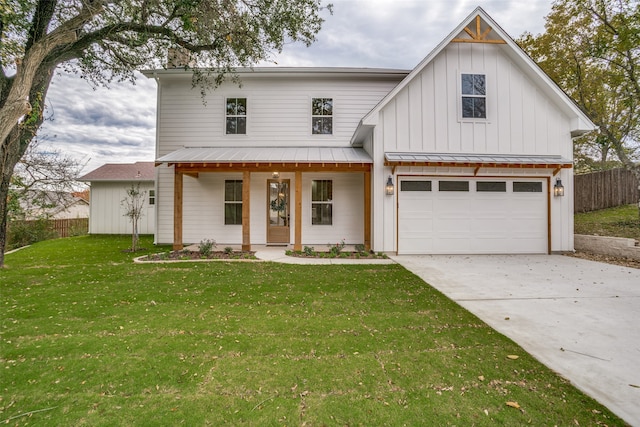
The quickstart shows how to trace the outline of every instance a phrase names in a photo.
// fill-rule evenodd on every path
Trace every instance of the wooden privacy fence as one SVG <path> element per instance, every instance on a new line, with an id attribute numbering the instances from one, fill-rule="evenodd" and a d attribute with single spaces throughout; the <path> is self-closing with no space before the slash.
<path id="1" fill-rule="evenodd" d="M 638 203 L 640 196 L 640 192 L 638 188 L 639 183 L 631 171 L 624 169 L 613 169 L 574 176 L 574 212 L 585 212 L 623 205 Z"/>
<path id="2" fill-rule="evenodd" d="M 61 237 L 68 237 L 73 235 L 84 234 L 88 232 L 89 218 L 75 218 L 73 219 L 60 219 L 50 220 L 51 225 L 51 229 L 57 233 Z"/>
<path id="3" fill-rule="evenodd" d="M 9 230 L 12 227 L 25 226 L 29 226 L 29 224 L 36 224 L 43 221 L 47 224 L 47 229 L 56 233 L 58 237 L 69 237 L 75 235 L 84 234 L 88 233 L 88 218 L 75 218 L 71 219 L 63 219 L 41 220 L 24 220 L 12 221 L 8 223 Z"/>

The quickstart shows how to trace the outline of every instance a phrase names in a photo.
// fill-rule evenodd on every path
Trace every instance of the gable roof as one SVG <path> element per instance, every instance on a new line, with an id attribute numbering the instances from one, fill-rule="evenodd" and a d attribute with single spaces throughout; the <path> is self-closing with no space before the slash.
<path id="1" fill-rule="evenodd" d="M 382 99 L 361 121 L 352 139 L 352 143 L 366 133 L 361 127 L 371 127 L 377 124 L 379 113 L 398 93 L 406 87 L 452 42 L 466 42 L 470 43 L 481 42 L 504 46 L 504 53 L 516 64 L 520 67 L 527 76 L 537 83 L 546 96 L 553 100 L 565 114 L 571 118 L 571 134 L 573 138 L 594 130 L 598 129 L 588 117 L 571 99 L 522 49 L 481 7 L 477 8 L 411 71 L 409 75 Z"/>
<path id="2" fill-rule="evenodd" d="M 135 162 L 137 163 L 117 164 L 106 164 L 77 179 L 80 181 L 87 181 L 91 182 L 96 181 L 155 181 L 155 167 L 154 162 Z"/>

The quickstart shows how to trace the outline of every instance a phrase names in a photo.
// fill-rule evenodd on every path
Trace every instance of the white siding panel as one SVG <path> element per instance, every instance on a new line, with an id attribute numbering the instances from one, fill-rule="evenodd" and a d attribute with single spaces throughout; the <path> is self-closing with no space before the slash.
<path id="1" fill-rule="evenodd" d="M 174 77 L 162 77 L 159 106 L 158 139 L 159 143 L 158 154 L 163 155 L 183 147 L 207 147 L 232 145 L 255 146 L 295 146 L 313 144 L 328 146 L 344 146 L 348 144 L 359 122 L 400 80 L 368 79 L 334 79 L 282 78 L 245 79 L 240 87 L 232 83 L 226 83 L 202 99 L 198 90 L 192 90 L 190 78 L 178 78 Z M 225 135 L 225 97 L 246 97 L 248 104 L 248 129 L 246 135 Z M 334 100 L 333 135 L 311 135 L 311 99 L 315 97 L 328 97 Z"/>
<path id="2" fill-rule="evenodd" d="M 310 173 L 303 175 L 302 232 L 302 240 L 304 245 L 317 245 L 316 250 L 324 250 L 326 245 L 338 243 L 343 240 L 348 244 L 364 243 L 364 230 L 363 226 L 364 210 L 363 175 L 358 173 L 342 174 L 330 174 Z M 333 179 L 333 225 L 311 225 L 311 181 L 316 179 Z"/>
<path id="3" fill-rule="evenodd" d="M 125 211 L 122 205 L 122 201 L 127 197 L 126 191 L 133 184 L 138 183 L 124 182 L 94 182 L 91 184 L 89 230 L 89 234 L 130 234 L 132 231 L 132 226 L 129 218 L 124 216 Z M 153 184 L 145 182 L 140 184 L 140 190 L 146 192 L 145 199 L 145 207 L 144 212 L 138 223 L 138 230 L 139 234 L 153 234 L 155 223 L 155 206 L 148 206 L 148 198 L 149 190 L 153 189 Z"/>
<path id="4" fill-rule="evenodd" d="M 452 43 L 428 64 L 420 75 L 383 108 L 381 112 L 384 122 L 384 151 L 451 152 L 466 152 L 512 154 L 562 154 L 571 143 L 568 137 L 568 119 L 561 112 L 544 94 L 503 52 L 499 45 Z M 461 72 L 484 73 L 487 77 L 487 99 L 488 117 L 486 121 L 462 121 L 459 116 L 460 103 L 459 78 Z M 407 151 L 403 142 L 407 132 L 410 143 Z M 414 123 L 419 116 L 421 123 Z M 559 141 L 555 145 L 550 141 Z"/>

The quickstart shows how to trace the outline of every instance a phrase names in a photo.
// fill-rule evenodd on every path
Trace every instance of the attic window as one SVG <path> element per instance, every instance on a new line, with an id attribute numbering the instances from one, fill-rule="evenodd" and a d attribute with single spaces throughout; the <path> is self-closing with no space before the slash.
<path id="1" fill-rule="evenodd" d="M 462 118 L 482 119 L 486 119 L 486 76 L 483 74 L 461 74 L 462 113 Z"/>

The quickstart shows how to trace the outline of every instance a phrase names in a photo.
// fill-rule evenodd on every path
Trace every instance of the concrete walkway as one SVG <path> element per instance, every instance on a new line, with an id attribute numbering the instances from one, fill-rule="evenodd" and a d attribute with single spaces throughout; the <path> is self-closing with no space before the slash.
<path id="1" fill-rule="evenodd" d="M 547 366 L 569 380 L 577 387 L 596 399 L 630 424 L 640 427 L 640 270 L 558 255 L 464 256 L 410 256 L 404 255 L 391 258 L 480 318 L 496 330 L 510 338 Z"/>

